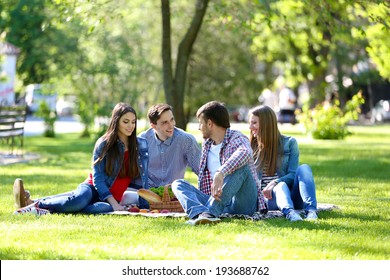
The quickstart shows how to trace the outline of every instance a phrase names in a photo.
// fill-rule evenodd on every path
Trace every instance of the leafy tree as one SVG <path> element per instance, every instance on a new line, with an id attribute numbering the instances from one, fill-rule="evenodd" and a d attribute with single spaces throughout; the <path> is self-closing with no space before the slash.
<path id="1" fill-rule="evenodd" d="M 156 65 L 156 58 L 160 55 L 153 42 L 155 35 L 150 28 L 152 18 L 147 19 L 147 12 L 156 11 L 153 3 L 146 3 L 139 7 L 141 1 L 128 3 L 127 1 L 117 2 L 107 2 L 104 10 L 116 9 L 108 16 L 100 15 L 92 15 L 91 18 L 100 19 L 90 30 L 90 32 L 82 34 L 79 39 L 79 45 L 81 52 L 77 70 L 69 78 L 73 87 L 79 94 L 79 113 L 85 122 L 86 131 L 82 135 L 89 136 L 88 130 L 95 116 L 108 116 L 116 102 L 126 102 L 136 107 L 138 114 L 143 114 L 148 101 L 155 99 L 156 91 L 161 83 L 161 73 Z M 124 11 L 133 11 L 128 13 Z"/>
<path id="2" fill-rule="evenodd" d="M 343 84 L 346 77 L 350 77 L 353 73 L 353 67 L 360 61 L 369 59 L 366 51 L 367 43 L 366 38 L 355 36 L 356 30 L 364 30 L 368 25 L 368 15 L 361 16 L 363 11 L 370 9 L 378 22 L 387 17 L 375 11 L 374 7 L 379 8 L 388 5 L 388 1 L 317 1 L 303 0 L 297 1 L 283 0 L 281 1 L 261 1 L 251 23 L 251 27 L 256 31 L 257 35 L 254 39 L 254 48 L 258 55 L 260 61 L 266 61 L 279 73 L 286 77 L 291 86 L 295 87 L 301 83 L 306 82 L 309 86 L 313 104 L 323 100 L 327 91 L 328 84 L 325 79 L 329 74 L 333 75 L 333 87 L 328 90 L 335 90 L 339 92 L 341 100 L 345 102 L 347 91 Z"/>
<path id="3" fill-rule="evenodd" d="M 258 75 L 259 73 L 256 55 L 250 50 L 253 42 L 251 38 L 251 33 L 244 28 L 240 28 L 241 24 L 239 21 L 229 24 L 229 13 L 240 14 L 250 13 L 251 5 L 242 5 L 236 1 L 221 3 L 210 3 L 207 15 L 204 20 L 205 23 L 200 32 L 191 56 L 188 76 L 186 109 L 189 117 L 193 116 L 198 107 L 211 100 L 218 100 L 224 102 L 229 107 L 241 105 L 253 106 L 258 103 L 258 97 L 262 89 L 266 87 L 266 83 Z M 226 14 L 225 11 L 231 11 Z"/>
<path id="4" fill-rule="evenodd" d="M 9 13 L 5 11 L 12 8 L 16 1 L 12 0 L 3 0 L 1 1 L 0 2 L 0 35 L 1 37 L 5 36 L 5 32 L 6 32 L 9 26 Z"/>
<path id="5" fill-rule="evenodd" d="M 53 23 L 59 15 L 55 5 L 51 4 L 51 1 L 43 0 L 21 0 L 19 1 L 14 1 L 9 10 L 8 26 L 7 31 L 6 40 L 17 46 L 21 49 L 17 63 L 17 70 L 19 79 L 23 80 L 24 84 L 35 83 L 43 83 L 53 76 L 59 75 L 68 72 L 73 57 L 72 54 L 77 53 L 77 33 L 73 34 L 62 29 L 64 27 L 58 24 L 54 25 Z"/>
<path id="6" fill-rule="evenodd" d="M 388 28 L 387 10 L 376 10 L 378 3 L 388 8 L 384 1 L 340 1 L 280 0 L 248 1 L 244 0 L 224 1 L 197 0 L 191 5 L 184 1 L 98 0 L 81 1 L 67 0 L 5 0 L 0 3 L 0 8 L 4 7 L 4 12 L 0 13 L 0 31 L 7 31 L 7 37 L 22 48 L 22 55 L 18 62 L 18 73 L 25 83 L 42 81 L 56 83 L 58 92 L 78 93 L 81 112 L 90 126 L 96 114 L 106 116 L 114 103 L 124 101 L 133 104 L 141 116 L 149 103 L 164 101 L 174 106 L 178 126 L 182 128 L 193 114 L 194 108 L 211 99 L 251 105 L 256 102 L 260 91 L 271 84 L 279 74 L 284 74 L 294 87 L 303 82 L 309 83 L 316 100 L 322 100 L 326 88 L 325 77 L 332 72 L 338 87 L 342 89 L 343 77 L 351 74 L 357 62 L 368 58 L 365 47 L 374 60 L 375 54 L 380 51 L 377 64 L 386 70 L 387 60 L 382 58 L 386 50 L 380 42 L 387 42 L 386 32 L 376 26 Z M 162 21 L 156 20 L 160 14 Z"/>
<path id="7" fill-rule="evenodd" d="M 379 5 L 371 5 L 365 12 L 363 9 L 362 13 L 366 15 L 369 19 L 371 24 L 366 27 L 365 32 L 357 33 L 358 34 L 366 36 L 369 43 L 367 50 L 370 56 L 375 63 L 382 77 L 390 81 L 390 8 L 389 4 L 386 5 L 383 3 Z"/>

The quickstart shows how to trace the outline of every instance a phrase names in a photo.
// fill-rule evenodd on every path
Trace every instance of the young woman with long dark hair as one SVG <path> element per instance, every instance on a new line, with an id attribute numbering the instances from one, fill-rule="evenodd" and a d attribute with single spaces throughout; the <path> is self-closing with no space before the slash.
<path id="1" fill-rule="evenodd" d="M 142 187 L 148 188 L 147 176 L 148 162 L 148 151 L 146 139 L 136 137 L 137 117 L 136 112 L 130 105 L 123 103 L 118 103 L 113 109 L 110 121 L 107 130 L 104 135 L 97 140 L 93 151 L 92 170 L 87 179 L 78 186 L 76 190 L 72 192 L 36 200 L 31 204 L 15 211 L 14 214 L 18 214 L 33 213 L 38 215 L 42 215 L 50 213 L 80 213 L 95 214 L 107 212 L 125 210 L 125 206 L 120 203 L 124 194 L 128 187 L 132 186 L 133 178 L 142 177 Z M 24 196 L 23 182 L 21 179 L 16 179 L 14 186 L 14 194 L 18 193 Z"/>

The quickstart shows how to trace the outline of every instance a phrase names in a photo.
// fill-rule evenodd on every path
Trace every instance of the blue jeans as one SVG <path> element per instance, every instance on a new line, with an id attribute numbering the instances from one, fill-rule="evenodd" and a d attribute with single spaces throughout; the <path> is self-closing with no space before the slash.
<path id="1" fill-rule="evenodd" d="M 71 192 L 43 198 L 38 200 L 38 207 L 50 210 L 51 212 L 58 213 L 76 213 L 95 214 L 114 211 L 109 203 L 99 201 L 98 194 L 94 187 L 86 183 L 81 183 L 75 191 Z"/>
<path id="2" fill-rule="evenodd" d="M 257 210 L 257 188 L 255 180 L 254 180 L 247 164 L 231 174 L 225 177 L 222 189 L 222 194 L 219 201 L 215 200 L 213 197 L 202 192 L 184 180 L 175 180 L 172 184 L 172 190 L 180 202 L 183 207 L 184 211 L 188 214 L 189 218 L 193 218 L 200 213 L 207 212 L 217 217 L 223 213 L 252 215 Z"/>
<path id="3" fill-rule="evenodd" d="M 293 185 L 291 189 L 283 182 L 278 183 L 272 190 L 272 200 L 266 200 L 269 210 L 280 210 L 286 216 L 291 210 L 298 209 L 303 209 L 307 212 L 312 210 L 316 211 L 317 209 L 316 190 L 311 168 L 307 164 L 303 164 L 298 167 L 296 173 Z"/>
<path id="4" fill-rule="evenodd" d="M 98 193 L 94 187 L 86 183 L 81 183 L 75 191 L 63 193 L 43 198 L 37 199 L 38 203 L 38 207 L 50 210 L 51 212 L 58 213 L 73 213 L 96 214 L 110 212 L 114 211 L 112 207 L 108 202 L 104 202 L 99 199 Z M 147 201 L 139 196 L 138 203 L 139 207 L 148 209 L 149 205 Z M 132 183 L 131 187 L 136 187 L 140 188 L 140 186 L 134 185 Z"/>

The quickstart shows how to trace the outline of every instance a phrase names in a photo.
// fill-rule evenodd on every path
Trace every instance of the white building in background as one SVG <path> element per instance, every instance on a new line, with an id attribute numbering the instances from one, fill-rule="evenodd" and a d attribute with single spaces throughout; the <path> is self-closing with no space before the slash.
<path id="1" fill-rule="evenodd" d="M 0 71 L 0 105 L 13 105 L 15 102 L 15 96 L 14 87 L 16 72 L 16 67 L 17 55 L 19 54 L 20 50 L 12 44 L 5 42 L 0 42 L 0 58 L 1 56 L 0 64 L 1 62 Z"/>

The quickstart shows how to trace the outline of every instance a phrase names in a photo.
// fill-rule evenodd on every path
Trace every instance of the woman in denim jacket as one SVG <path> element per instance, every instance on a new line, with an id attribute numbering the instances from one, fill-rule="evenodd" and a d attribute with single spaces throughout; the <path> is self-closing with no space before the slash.
<path id="1" fill-rule="evenodd" d="M 80 184 L 75 191 L 54 196 L 40 199 L 25 207 L 15 211 L 15 214 L 33 213 L 39 215 L 47 214 L 52 212 L 59 213 L 74 213 L 78 212 L 92 214 L 126 210 L 126 207 L 120 203 L 125 192 L 131 185 L 133 179 L 139 176 L 142 178 L 142 184 L 144 188 L 148 188 L 148 178 L 147 174 L 148 166 L 148 148 L 146 140 L 142 138 L 137 138 L 136 133 L 136 126 L 137 118 L 135 110 L 130 106 L 124 103 L 118 103 L 113 110 L 110 122 L 107 130 L 105 134 L 97 140 L 93 153 L 92 171 L 84 182 Z M 14 194 L 16 189 L 20 194 L 24 192 L 22 181 L 17 179 L 14 185 Z"/>
<path id="2" fill-rule="evenodd" d="M 279 131 L 275 112 L 269 106 L 258 106 L 250 111 L 249 118 L 250 140 L 253 151 L 258 176 L 262 183 L 262 189 L 268 205 L 269 210 L 279 210 L 291 221 L 303 220 L 295 209 L 304 209 L 306 214 L 306 219 L 317 219 L 317 206 L 315 185 L 311 169 L 307 164 L 299 165 L 299 151 L 297 142 L 295 138 L 283 135 Z"/>

